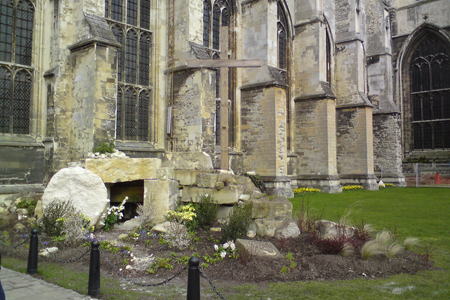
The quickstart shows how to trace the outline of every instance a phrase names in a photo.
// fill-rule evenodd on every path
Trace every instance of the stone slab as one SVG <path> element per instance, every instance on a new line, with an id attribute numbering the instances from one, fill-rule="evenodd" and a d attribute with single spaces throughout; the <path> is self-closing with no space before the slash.
<path id="1" fill-rule="evenodd" d="M 158 174 L 157 170 L 161 167 L 161 160 L 157 158 L 118 158 L 114 159 L 86 159 L 86 169 L 87 169 L 101 177 L 105 183 L 111 183 L 132 181 L 139 180 L 154 179 L 158 178 Z"/>
<path id="2" fill-rule="evenodd" d="M 203 188 L 195 187 L 184 187 L 182 195 L 182 202 L 198 202 L 199 197 L 202 195 L 208 194 L 213 196 L 215 201 L 220 204 L 233 204 L 237 203 L 239 198 L 240 194 L 237 190 L 232 190 L 225 188 L 220 190 Z"/>

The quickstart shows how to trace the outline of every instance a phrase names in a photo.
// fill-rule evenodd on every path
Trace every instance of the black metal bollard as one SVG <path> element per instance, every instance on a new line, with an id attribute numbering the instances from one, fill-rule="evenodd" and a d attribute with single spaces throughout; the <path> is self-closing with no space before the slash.
<path id="1" fill-rule="evenodd" d="M 36 274 L 37 272 L 38 258 L 38 229 L 33 229 L 31 232 L 30 244 L 28 260 L 27 271 L 28 274 Z"/>
<path id="2" fill-rule="evenodd" d="M 91 247 L 90 266 L 89 273 L 88 294 L 90 296 L 97 297 L 100 293 L 100 259 L 99 242 L 96 240 L 91 243 Z"/>
<path id="3" fill-rule="evenodd" d="M 199 258 L 197 257 L 191 257 L 189 261 L 188 276 L 187 296 L 187 300 L 200 300 L 200 277 L 199 262 Z"/>

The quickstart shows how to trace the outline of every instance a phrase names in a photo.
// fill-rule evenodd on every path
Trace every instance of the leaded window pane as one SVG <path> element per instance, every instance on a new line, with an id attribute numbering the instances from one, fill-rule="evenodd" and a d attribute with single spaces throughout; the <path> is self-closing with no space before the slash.
<path id="1" fill-rule="evenodd" d="M 445 120 L 450 118 L 450 109 L 449 98 L 450 92 L 448 80 L 449 78 L 449 51 L 441 40 L 434 33 L 428 33 L 427 37 L 419 43 L 413 53 L 410 66 L 411 73 L 410 82 L 412 109 L 412 133 L 414 140 L 413 144 L 415 149 L 440 149 L 448 147 L 447 142 L 450 138 L 449 131 L 450 122 Z"/>
<path id="2" fill-rule="evenodd" d="M 444 139 L 443 137 L 444 148 L 450 148 L 450 121 L 444 121 L 443 123 L 442 121 L 443 127 L 443 133 Z"/>
<path id="3" fill-rule="evenodd" d="M 150 1 L 148 0 L 141 0 L 140 3 L 140 25 L 141 27 L 146 29 L 150 29 Z"/>
<path id="4" fill-rule="evenodd" d="M 150 94 L 148 91 L 144 91 L 140 93 L 139 100 L 139 117 L 138 115 L 139 120 L 138 124 L 139 128 L 138 135 L 138 139 L 141 141 L 147 141 L 149 136 L 149 116 L 150 98 Z"/>
<path id="5" fill-rule="evenodd" d="M 28 1 L 23 0 L 18 2 L 17 6 L 16 19 L 16 39 L 15 62 L 20 64 L 27 65 L 31 65 L 32 45 L 33 23 L 34 8 L 32 4 Z"/>
<path id="6" fill-rule="evenodd" d="M 123 0 L 111 0 L 111 19 L 122 22 L 123 20 Z"/>
<path id="7" fill-rule="evenodd" d="M 116 130 L 116 138 L 118 139 L 122 139 L 122 124 L 121 120 L 123 119 L 122 116 L 122 111 L 123 96 L 122 89 L 119 87 L 117 91 L 117 111 Z"/>
<path id="8" fill-rule="evenodd" d="M 0 133 L 9 133 L 10 123 L 11 101 L 11 87 L 12 83 L 11 78 L 11 72 L 6 68 L 0 66 Z"/>
<path id="9" fill-rule="evenodd" d="M 227 7 L 225 7 L 222 11 L 222 26 L 228 26 L 229 24 L 229 13 Z"/>
<path id="10" fill-rule="evenodd" d="M 218 50 L 220 46 L 220 19 L 221 13 L 219 5 L 215 4 L 213 10 L 213 27 L 212 31 L 213 35 L 213 49 L 217 49 Z"/>
<path id="11" fill-rule="evenodd" d="M 31 75 L 27 71 L 23 70 L 17 73 L 14 80 L 14 95 L 12 115 L 13 115 L 13 133 L 18 134 L 29 134 L 30 116 L 31 89 L 32 82 Z"/>
<path id="12" fill-rule="evenodd" d="M 137 0 L 128 0 L 127 5 L 127 23 L 131 25 L 137 25 L 138 11 L 138 4 Z"/>
<path id="13" fill-rule="evenodd" d="M 128 140 L 136 140 L 136 93 L 134 89 L 130 88 L 125 92 L 125 100 L 124 98 L 125 110 L 125 139 Z"/>
<path id="14" fill-rule="evenodd" d="M 434 149 L 438 149 L 443 148 L 443 136 L 442 123 L 440 122 L 436 122 L 433 129 L 434 131 Z"/>
<path id="15" fill-rule="evenodd" d="M 287 37 L 286 26 L 287 24 L 285 16 L 283 11 L 279 4 L 278 3 L 277 9 L 278 23 L 277 21 L 278 39 L 278 67 L 282 69 L 286 69 L 286 65 L 287 45 Z"/>
<path id="16" fill-rule="evenodd" d="M 12 56 L 13 34 L 13 18 L 14 8 L 13 4 L 11 0 L 0 0 L 0 33 L 1 31 L 0 38 L 0 61 L 11 62 Z"/>
<path id="17" fill-rule="evenodd" d="M 127 34 L 126 45 L 125 69 L 125 81 L 128 83 L 136 83 L 137 69 L 137 34 L 134 30 L 130 30 Z"/>
<path id="18" fill-rule="evenodd" d="M 122 81 L 123 66 L 122 59 L 122 49 L 118 49 L 117 54 L 117 68 L 118 80 L 119 82 Z M 115 25 L 112 27 L 112 31 L 114 35 L 116 38 L 117 42 L 123 45 L 123 32 L 121 27 L 119 26 L 121 25 Z"/>
<path id="19" fill-rule="evenodd" d="M 210 35 L 211 25 L 210 21 L 211 15 L 211 7 L 210 0 L 206 0 L 204 1 L 203 12 L 203 44 L 205 47 L 209 47 L 210 41 Z"/>
<path id="20" fill-rule="evenodd" d="M 146 86 L 148 86 L 150 81 L 150 69 L 151 39 L 151 35 L 148 33 L 144 33 L 141 37 L 140 41 L 139 62 L 139 84 Z"/>

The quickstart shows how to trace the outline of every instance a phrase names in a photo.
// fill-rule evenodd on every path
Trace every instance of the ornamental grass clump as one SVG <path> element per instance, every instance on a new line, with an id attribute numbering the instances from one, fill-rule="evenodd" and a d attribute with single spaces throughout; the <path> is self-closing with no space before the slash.
<path id="1" fill-rule="evenodd" d="M 411 251 L 413 247 L 421 245 L 420 244 L 420 240 L 418 238 L 412 237 L 407 237 L 404 241 L 403 246 L 406 250 Z"/>

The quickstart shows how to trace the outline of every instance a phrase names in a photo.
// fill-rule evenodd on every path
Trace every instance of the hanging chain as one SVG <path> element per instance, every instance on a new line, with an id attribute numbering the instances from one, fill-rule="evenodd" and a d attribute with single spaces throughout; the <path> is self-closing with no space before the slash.
<path id="1" fill-rule="evenodd" d="M 0 243 L 7 247 L 15 249 L 16 248 L 22 245 L 28 240 L 29 236 L 27 235 L 23 236 L 22 235 L 21 239 L 25 237 L 27 239 L 25 239 L 20 242 L 19 243 L 19 244 L 13 246 L 9 245 L 8 245 L 2 241 L 0 239 Z"/>
<path id="2" fill-rule="evenodd" d="M 70 260 L 64 260 L 59 258 L 55 256 L 46 248 L 44 250 L 54 259 L 62 263 L 71 263 L 81 259 L 83 257 L 88 253 L 89 253 L 90 249 L 90 248 L 84 253 L 82 254 L 78 257 L 74 259 Z M 38 238 L 41 243 L 43 247 L 47 247 L 46 246 L 39 235 L 38 234 Z"/>
<path id="3" fill-rule="evenodd" d="M 187 266 L 171 277 L 170 277 L 163 281 L 155 284 L 146 284 L 138 283 L 128 278 L 119 271 L 111 262 L 101 249 L 100 247 L 99 250 L 102 255 L 105 259 L 105 260 L 112 269 L 119 275 L 124 279 L 133 284 L 143 287 L 154 287 L 166 284 L 180 275 L 188 268 Z"/>
<path id="4" fill-rule="evenodd" d="M 206 279 L 216 293 L 221 299 L 226 300 L 227 300 L 221 293 L 221 292 L 217 290 L 217 289 L 214 285 L 210 280 L 204 270 L 203 267 L 199 266 L 199 269 L 200 271 Z"/>

